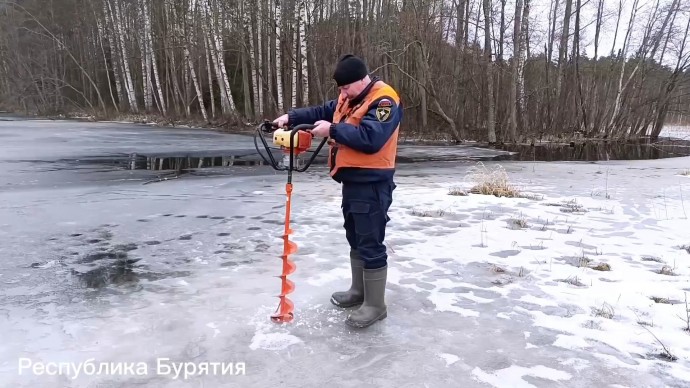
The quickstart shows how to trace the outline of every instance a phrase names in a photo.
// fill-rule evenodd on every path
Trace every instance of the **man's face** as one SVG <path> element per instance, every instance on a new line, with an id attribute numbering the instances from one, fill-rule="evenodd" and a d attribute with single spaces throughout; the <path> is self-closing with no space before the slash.
<path id="1" fill-rule="evenodd" d="M 340 95 L 344 98 L 349 99 L 353 99 L 359 95 L 364 89 L 365 82 L 364 80 L 360 80 L 353 83 L 339 87 Z"/>

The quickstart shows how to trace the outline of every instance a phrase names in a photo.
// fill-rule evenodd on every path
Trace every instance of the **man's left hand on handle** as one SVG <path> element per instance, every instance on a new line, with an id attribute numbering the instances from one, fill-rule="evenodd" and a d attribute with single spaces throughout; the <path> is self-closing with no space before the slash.
<path id="1" fill-rule="evenodd" d="M 323 120 L 318 120 L 320 121 L 315 122 L 316 127 L 310 131 L 316 137 L 328 137 L 330 133 L 330 130 L 331 122 Z"/>

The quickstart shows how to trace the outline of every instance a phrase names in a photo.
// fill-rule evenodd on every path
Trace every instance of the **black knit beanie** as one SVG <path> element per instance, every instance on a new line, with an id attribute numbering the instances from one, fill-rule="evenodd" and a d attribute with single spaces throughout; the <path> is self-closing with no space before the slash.
<path id="1" fill-rule="evenodd" d="M 368 75 L 368 70 L 366 65 L 363 60 L 358 57 L 351 54 L 347 54 L 340 58 L 340 59 L 336 66 L 333 76 L 333 78 L 336 82 L 337 86 L 343 86 L 360 80 L 364 78 Z"/>

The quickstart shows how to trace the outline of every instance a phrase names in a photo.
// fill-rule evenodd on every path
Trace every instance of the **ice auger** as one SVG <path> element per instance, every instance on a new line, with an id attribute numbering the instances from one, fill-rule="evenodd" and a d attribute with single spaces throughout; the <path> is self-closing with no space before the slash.
<path id="1" fill-rule="evenodd" d="M 293 232 L 290 226 L 291 197 L 293 189 L 292 182 L 292 171 L 302 172 L 306 171 L 312 163 L 328 139 L 323 140 L 313 154 L 301 168 L 296 167 L 297 161 L 296 156 L 309 150 L 311 146 L 313 136 L 310 131 L 316 126 L 304 124 L 295 126 L 288 129 L 280 129 L 272 122 L 266 121 L 257 129 L 254 139 L 255 148 L 264 161 L 278 171 L 287 171 L 288 175 L 286 187 L 286 207 L 283 240 L 282 268 L 282 272 L 280 276 L 281 282 L 280 302 L 276 312 L 271 317 L 272 322 L 283 323 L 292 321 L 294 317 L 294 303 L 286 296 L 294 291 L 295 287 L 294 283 L 286 278 L 296 270 L 296 264 L 288 257 L 297 252 L 298 248 L 296 244 L 288 239 Z M 283 153 L 282 166 L 276 161 L 263 135 L 272 132 L 273 142 Z M 260 138 L 268 155 L 268 160 L 260 151 L 256 139 Z"/>

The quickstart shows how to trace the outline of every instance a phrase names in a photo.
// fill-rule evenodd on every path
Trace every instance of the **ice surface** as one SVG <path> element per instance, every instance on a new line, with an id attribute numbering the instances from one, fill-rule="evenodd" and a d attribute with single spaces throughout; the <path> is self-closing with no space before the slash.
<path id="1" fill-rule="evenodd" d="M 473 163 L 416 164 L 400 166 L 387 239 L 390 255 L 389 283 L 387 288 L 388 318 L 365 330 L 352 330 L 342 322 L 348 313 L 329 304 L 331 292 L 349 287 L 349 260 L 340 211 L 340 189 L 321 166 L 294 177 L 293 237 L 299 248 L 294 275 L 296 318 L 292 324 L 276 325 L 268 320 L 278 303 L 280 261 L 285 175 L 261 167 L 218 176 L 188 176 L 178 180 L 142 185 L 150 172 L 40 170 L 28 158 L 19 170 L 9 157 L 33 152 L 38 160 L 69 157 L 73 141 L 63 137 L 64 125 L 52 131 L 13 121 L 11 129 L 0 122 L 0 136 L 11 137 L 13 128 L 31 132 L 35 143 L 1 143 L 0 201 L 0 238 L 3 254 L 0 264 L 0 385 L 11 387 L 185 387 L 189 386 L 386 387 L 417 386 L 440 387 L 681 387 L 690 385 L 690 335 L 686 331 L 685 294 L 690 288 L 689 244 L 690 179 L 681 172 L 690 168 L 690 158 L 622 162 L 574 163 L 502 163 L 515 185 L 536 195 L 535 199 L 448 195 L 451 188 L 470 188 L 467 174 Z M 148 375 L 37 375 L 27 371 L 18 375 L 18 361 L 22 356 L 36 362 L 146 362 Z M 202 375 L 187 380 L 156 374 L 156 360 L 165 357 L 175 362 L 245 362 L 246 375 Z M 213 143 L 234 142 L 235 137 L 198 132 Z M 191 135 L 179 140 L 203 149 L 205 142 Z M 662 360 L 663 344 L 678 360 Z M 67 139 L 50 146 L 40 143 L 45 138 Z M 592 269 L 602 263 L 610 265 L 610 272 Z M 85 131 L 81 123 L 71 123 L 75 131 Z M 148 138 L 134 130 L 126 136 Z M 117 136 L 108 139 L 120 148 Z"/>

